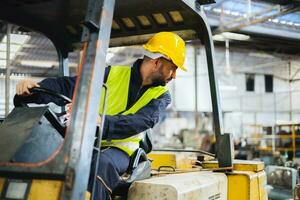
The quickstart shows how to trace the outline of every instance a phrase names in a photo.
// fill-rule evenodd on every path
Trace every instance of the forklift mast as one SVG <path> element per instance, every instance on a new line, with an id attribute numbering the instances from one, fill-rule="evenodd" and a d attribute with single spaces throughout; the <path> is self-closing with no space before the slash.
<path id="1" fill-rule="evenodd" d="M 60 199 L 70 199 L 75 200 L 84 198 L 89 176 L 96 125 L 96 120 L 98 113 L 94 111 L 100 108 L 100 96 L 102 87 L 98 87 L 103 81 L 106 54 L 108 47 L 142 44 L 146 42 L 152 34 L 162 31 L 172 31 L 177 33 L 185 40 L 200 40 L 205 48 L 211 94 L 211 99 L 213 111 L 214 129 L 217 145 L 217 156 L 219 167 L 232 168 L 233 148 L 231 135 L 222 132 L 222 113 L 221 113 L 216 74 L 214 68 L 214 49 L 211 32 L 201 5 L 215 2 L 211 0 L 129 0 L 125 1 L 119 0 L 31 0 L 5 0 L 0 2 L 0 20 L 15 24 L 43 34 L 53 42 L 59 57 L 61 75 L 68 75 L 68 53 L 77 49 L 83 48 L 83 56 L 74 93 L 73 102 L 72 121 L 67 130 L 63 145 L 48 160 L 38 163 L 22 163 L 0 162 L 0 176 L 7 178 L 30 179 L 49 179 L 60 180 L 64 182 Z"/>

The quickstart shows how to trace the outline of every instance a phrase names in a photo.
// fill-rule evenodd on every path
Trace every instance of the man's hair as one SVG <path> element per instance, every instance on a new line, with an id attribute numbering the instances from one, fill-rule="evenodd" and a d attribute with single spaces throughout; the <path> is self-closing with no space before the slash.
<path id="1" fill-rule="evenodd" d="M 145 55 L 144 54 L 143 61 L 147 62 L 153 59 L 149 57 Z"/>

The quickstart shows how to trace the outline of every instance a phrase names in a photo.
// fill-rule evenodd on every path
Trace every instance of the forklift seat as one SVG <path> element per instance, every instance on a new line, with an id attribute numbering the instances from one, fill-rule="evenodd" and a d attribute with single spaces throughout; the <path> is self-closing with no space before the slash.
<path id="1" fill-rule="evenodd" d="M 116 187 L 113 192 L 113 197 L 117 197 L 121 196 L 122 197 L 127 197 L 128 190 L 131 184 L 135 181 L 145 179 L 150 177 L 151 175 L 151 163 L 147 158 L 146 152 L 142 148 L 138 148 L 131 156 L 129 166 L 126 173 L 127 178 Z"/>

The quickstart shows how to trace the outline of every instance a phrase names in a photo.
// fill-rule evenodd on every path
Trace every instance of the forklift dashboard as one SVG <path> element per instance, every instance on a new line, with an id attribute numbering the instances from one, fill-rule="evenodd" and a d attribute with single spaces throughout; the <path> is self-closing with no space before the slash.
<path id="1" fill-rule="evenodd" d="M 0 131 L 4 139 L 0 141 L 0 146 L 4 146 L 8 142 L 11 144 L 3 150 L 0 156 L 0 162 L 11 162 L 16 163 L 20 162 L 25 163 L 36 163 L 45 161 L 62 145 L 66 130 L 66 125 L 61 121 L 61 117 L 67 112 L 63 111 L 58 113 L 46 105 L 30 107 L 28 104 L 23 102 L 23 98 L 19 95 L 14 99 L 15 107 L 0 126 Z M 51 90 L 43 88 L 32 88 L 31 91 L 34 95 L 40 93 L 50 95 L 63 100 L 66 103 L 71 103 L 71 99 L 61 94 L 59 94 Z"/>

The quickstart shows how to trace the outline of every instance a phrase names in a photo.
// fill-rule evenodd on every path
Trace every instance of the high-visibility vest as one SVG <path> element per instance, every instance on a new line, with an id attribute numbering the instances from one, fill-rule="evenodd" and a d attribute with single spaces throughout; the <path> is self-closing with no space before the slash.
<path id="1" fill-rule="evenodd" d="M 106 83 L 108 89 L 106 105 L 106 115 L 113 115 L 120 114 L 124 115 L 133 114 L 148 104 L 152 99 L 156 99 L 167 91 L 167 87 L 161 86 L 151 87 L 144 92 L 144 93 L 130 108 L 126 109 L 128 100 L 128 95 L 130 82 L 131 70 L 131 66 L 111 66 L 111 67 Z M 139 148 L 139 143 L 142 138 L 140 133 L 137 135 L 124 139 L 102 140 L 101 143 L 101 147 L 115 147 L 120 149 L 126 152 L 129 156 L 133 154 L 136 149 Z M 102 92 L 100 109 L 99 113 L 102 114 L 102 110 L 104 101 L 104 94 L 105 92 L 103 88 Z"/>

